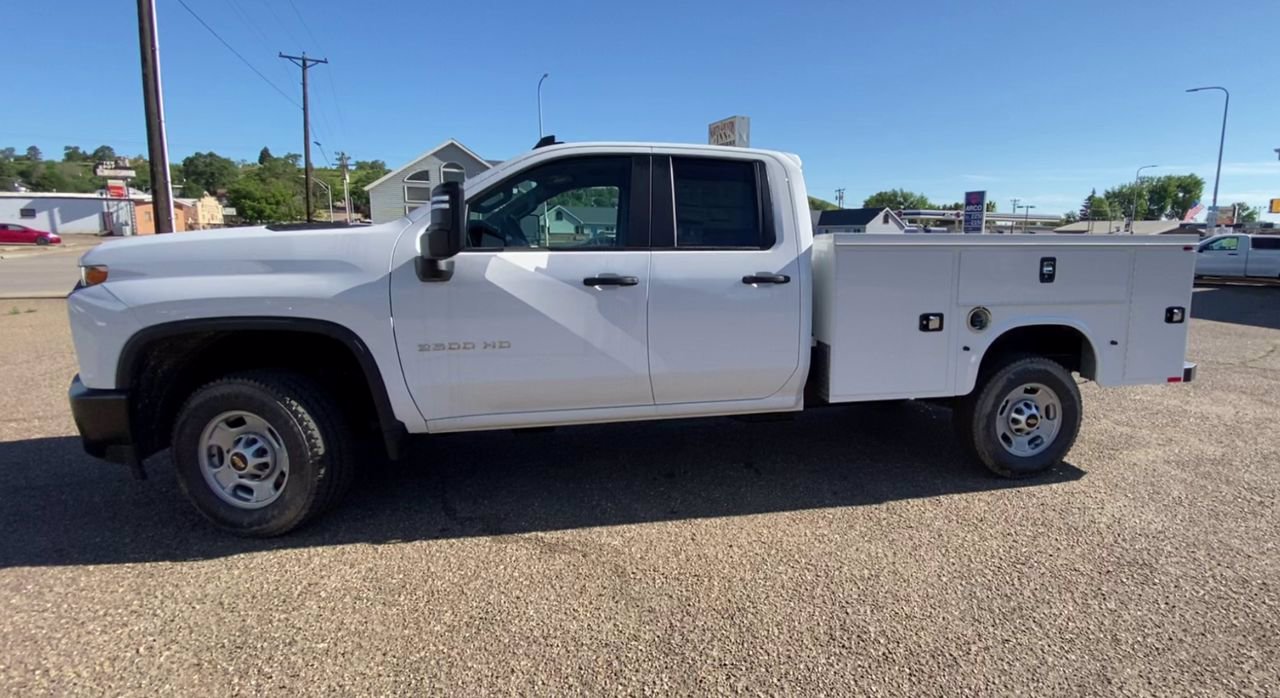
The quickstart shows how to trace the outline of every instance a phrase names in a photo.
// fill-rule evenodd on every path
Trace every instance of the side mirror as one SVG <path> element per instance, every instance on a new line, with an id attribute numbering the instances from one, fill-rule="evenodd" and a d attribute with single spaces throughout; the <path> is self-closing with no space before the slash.
<path id="1" fill-rule="evenodd" d="M 464 208 L 461 185 L 456 182 L 444 182 L 432 190 L 428 225 L 419 237 L 419 257 L 415 263 L 420 280 L 427 282 L 447 281 L 452 277 L 453 265 L 449 260 L 461 250 L 462 243 Z"/>

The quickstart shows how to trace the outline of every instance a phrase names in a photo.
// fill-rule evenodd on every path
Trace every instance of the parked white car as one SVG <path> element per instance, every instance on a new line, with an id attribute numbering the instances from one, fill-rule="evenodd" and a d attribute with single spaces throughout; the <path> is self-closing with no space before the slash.
<path id="1" fill-rule="evenodd" d="M 280 535 L 336 503 L 357 469 L 379 452 L 396 459 L 405 436 L 421 434 L 794 411 L 842 403 L 922 398 L 953 406 L 959 446 L 1002 477 L 1031 476 L 1061 463 L 1076 438 L 1084 410 L 1074 374 L 1109 386 L 1190 381 L 1196 367 L 1184 361 L 1196 240 L 1174 236 L 813 235 L 800 158 L 781 152 L 697 145 L 595 143 L 540 147 L 464 182 L 439 184 L 430 205 L 394 222 L 350 229 L 248 228 L 124 240 L 95 248 L 82 258 L 83 282 L 67 299 L 79 366 L 69 399 L 87 451 L 141 469 L 141 458 L 171 446 L 181 488 L 206 518 L 244 535 Z M 585 243 L 551 235 L 546 211 L 588 200 L 612 221 L 613 236 Z"/>
<path id="2" fill-rule="evenodd" d="M 1280 279 L 1280 235 L 1233 234 L 1216 235 L 1200 243 L 1194 273 L 1198 277 L 1254 277 Z"/>

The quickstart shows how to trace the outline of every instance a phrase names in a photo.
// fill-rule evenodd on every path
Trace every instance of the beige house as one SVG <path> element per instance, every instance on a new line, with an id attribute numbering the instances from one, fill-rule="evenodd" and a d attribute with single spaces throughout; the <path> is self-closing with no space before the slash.
<path id="1" fill-rule="evenodd" d="M 199 198 L 175 198 L 175 217 L 179 216 L 179 208 L 186 219 L 185 230 L 199 230 L 225 227 L 225 222 L 222 204 L 213 196 L 206 194 Z"/>

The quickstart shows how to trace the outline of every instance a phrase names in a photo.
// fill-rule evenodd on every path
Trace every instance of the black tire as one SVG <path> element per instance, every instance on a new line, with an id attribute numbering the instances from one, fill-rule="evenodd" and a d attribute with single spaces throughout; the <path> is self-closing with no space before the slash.
<path id="1" fill-rule="evenodd" d="M 1077 438 L 1082 416 L 1082 402 L 1078 387 L 1069 372 L 1060 364 L 1042 357 L 1011 357 L 1006 363 L 980 377 L 974 391 L 957 402 L 953 415 L 957 436 L 963 449 L 997 475 L 1008 478 L 1023 478 L 1041 473 L 1061 463 Z M 1002 418 L 1001 408 L 1009 394 L 1021 385 L 1040 384 L 1055 392 L 1061 404 L 1057 434 L 1049 445 L 1033 455 L 1020 456 L 1005 448 L 996 426 Z"/>
<path id="2" fill-rule="evenodd" d="M 37 237 L 34 243 L 38 246 L 47 246 L 50 242 L 48 238 L 44 237 Z"/>
<path id="3" fill-rule="evenodd" d="M 200 513 L 216 525 L 242 536 L 264 537 L 281 535 L 311 520 L 335 504 L 349 488 L 354 475 L 351 432 L 343 413 L 330 394 L 310 379 L 291 373 L 271 371 L 253 371 L 229 376 L 201 387 L 188 399 L 178 414 L 172 437 L 173 459 L 180 488 Z M 258 416 L 274 430 L 288 455 L 288 475 L 276 499 L 260 508 L 246 510 L 224 500 L 206 479 L 202 470 L 205 466 L 200 444 L 202 432 L 217 416 L 230 411 L 246 411 Z"/>

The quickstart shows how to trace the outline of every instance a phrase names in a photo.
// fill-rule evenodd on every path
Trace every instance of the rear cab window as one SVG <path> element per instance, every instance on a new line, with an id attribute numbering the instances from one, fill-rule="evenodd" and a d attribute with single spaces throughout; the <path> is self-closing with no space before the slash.
<path id="1" fill-rule="evenodd" d="M 671 157 L 672 190 L 674 194 L 674 246 L 678 249 L 768 249 L 774 246 L 775 237 L 769 213 L 763 163 L 751 160 L 686 157 Z"/>

